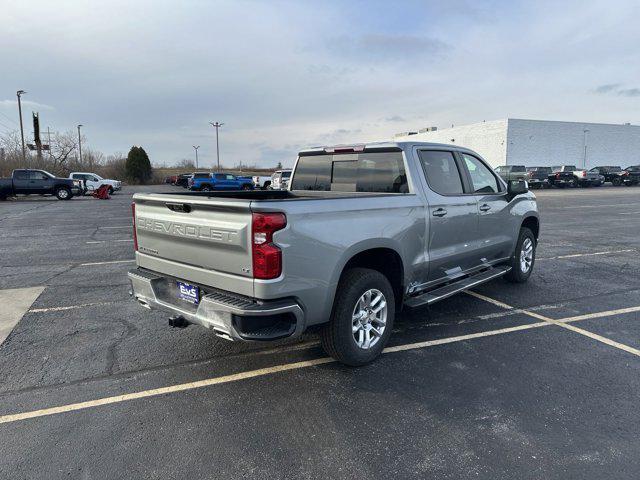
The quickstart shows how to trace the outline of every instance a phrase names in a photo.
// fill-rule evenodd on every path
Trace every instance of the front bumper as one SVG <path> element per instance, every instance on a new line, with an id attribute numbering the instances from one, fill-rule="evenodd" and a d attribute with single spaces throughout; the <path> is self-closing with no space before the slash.
<path id="1" fill-rule="evenodd" d="M 305 324 L 303 310 L 295 300 L 287 298 L 267 301 L 248 297 L 205 286 L 198 285 L 202 293 L 198 306 L 178 299 L 176 282 L 180 279 L 159 275 L 142 267 L 127 272 L 132 288 L 130 294 L 145 308 L 165 310 L 173 316 L 183 317 L 188 323 L 200 325 L 213 330 L 215 334 L 229 340 L 253 341 L 266 341 L 297 337 L 304 331 Z"/>

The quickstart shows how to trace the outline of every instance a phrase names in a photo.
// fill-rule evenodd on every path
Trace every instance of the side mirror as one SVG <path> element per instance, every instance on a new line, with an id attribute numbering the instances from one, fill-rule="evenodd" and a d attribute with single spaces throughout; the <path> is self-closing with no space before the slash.
<path id="1" fill-rule="evenodd" d="M 509 198 L 513 198 L 518 195 L 527 193 L 529 190 L 527 181 L 522 180 L 513 180 L 508 182 L 508 186 L 507 191 Z"/>

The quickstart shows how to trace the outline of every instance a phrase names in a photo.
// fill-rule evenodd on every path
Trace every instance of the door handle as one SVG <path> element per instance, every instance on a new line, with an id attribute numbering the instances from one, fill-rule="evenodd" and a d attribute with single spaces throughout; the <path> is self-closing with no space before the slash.
<path id="1" fill-rule="evenodd" d="M 479 207 L 480 211 L 485 212 L 489 211 L 491 208 L 491 206 L 487 204 L 483 204 L 480 208 Z"/>
<path id="2" fill-rule="evenodd" d="M 438 208 L 432 212 L 432 215 L 438 217 L 442 217 L 446 215 L 447 214 L 447 210 L 443 208 Z"/>

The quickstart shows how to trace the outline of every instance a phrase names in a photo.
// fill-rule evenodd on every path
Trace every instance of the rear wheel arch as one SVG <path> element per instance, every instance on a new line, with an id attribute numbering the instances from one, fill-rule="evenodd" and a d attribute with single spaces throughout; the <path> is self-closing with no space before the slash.
<path id="1" fill-rule="evenodd" d="M 398 309 L 401 307 L 404 295 L 404 264 L 401 256 L 395 249 L 387 247 L 375 247 L 359 251 L 351 256 L 346 262 L 342 268 L 337 283 L 342 279 L 347 271 L 356 268 L 365 268 L 377 271 L 386 277 L 391 285 Z"/>

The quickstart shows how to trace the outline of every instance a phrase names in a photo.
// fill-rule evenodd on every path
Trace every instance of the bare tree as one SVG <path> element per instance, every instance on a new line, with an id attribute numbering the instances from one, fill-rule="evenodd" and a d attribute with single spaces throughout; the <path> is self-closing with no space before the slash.
<path id="1" fill-rule="evenodd" d="M 65 164 L 73 157 L 72 154 L 77 153 L 77 135 L 74 131 L 69 131 L 64 133 L 56 133 L 52 139 L 50 147 L 50 155 L 49 160 L 50 168 L 56 172 L 64 169 Z"/>

